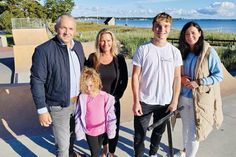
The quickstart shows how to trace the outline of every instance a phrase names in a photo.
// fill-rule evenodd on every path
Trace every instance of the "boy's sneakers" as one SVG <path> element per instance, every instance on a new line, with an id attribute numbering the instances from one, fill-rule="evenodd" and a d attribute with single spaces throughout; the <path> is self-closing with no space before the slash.
<path id="1" fill-rule="evenodd" d="M 174 153 L 174 157 L 186 157 L 186 153 L 183 151 L 181 150 L 175 154 Z"/>
<path id="2" fill-rule="evenodd" d="M 161 155 L 157 154 L 153 155 L 149 156 L 151 157 L 163 157 Z"/>

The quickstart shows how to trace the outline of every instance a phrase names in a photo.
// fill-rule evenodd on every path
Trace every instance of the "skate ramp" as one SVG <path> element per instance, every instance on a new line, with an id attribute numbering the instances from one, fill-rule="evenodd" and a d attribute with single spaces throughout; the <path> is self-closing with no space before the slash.
<path id="1" fill-rule="evenodd" d="M 224 66 L 222 63 L 223 74 L 224 78 L 220 85 L 221 89 L 221 94 L 223 97 L 231 95 L 236 93 L 236 78 L 231 75 Z"/>
<path id="2" fill-rule="evenodd" d="M 7 47 L 1 48 L 0 46 L 0 84 L 8 84 L 13 83 L 14 75 L 14 62 L 13 53 L 13 49 L 9 47 Z"/>
<path id="3" fill-rule="evenodd" d="M 37 45 L 42 43 L 48 40 L 48 34 L 46 28 L 41 28 L 39 29 L 12 29 L 12 32 L 15 45 Z"/>
<path id="4" fill-rule="evenodd" d="M 1 74 L 0 79 L 0 83 L 10 84 L 12 79 L 11 76 L 12 76 L 12 72 L 10 68 L 9 68 L 4 64 L 1 63 L 1 62 L 5 60 L 1 59 L 0 59 L 0 76 Z"/>
<path id="5" fill-rule="evenodd" d="M 51 129 L 49 128 L 44 128 L 39 125 L 38 120 L 36 109 L 34 104 L 33 101 L 31 93 L 29 84 L 20 84 L 16 85 L 12 84 L 11 85 L 7 84 L 3 85 L 3 83 L 0 87 L 0 138 L 5 139 L 3 140 L 11 139 L 16 136 L 26 135 L 27 136 L 32 136 L 46 134 Z"/>
<path id="6" fill-rule="evenodd" d="M 48 34 L 46 28 L 41 28 L 39 29 L 12 29 L 13 37 L 15 45 L 13 47 L 14 56 L 15 74 L 15 83 L 29 83 L 30 79 L 30 69 L 32 62 L 32 56 L 34 52 L 35 47 L 45 42 L 49 39 Z"/>
<path id="7" fill-rule="evenodd" d="M 14 55 L 15 73 L 15 82 L 18 83 L 29 83 L 30 79 L 30 68 L 32 64 L 32 56 L 34 52 L 34 50 L 37 45 L 15 45 L 14 47 L 13 45 Z"/>

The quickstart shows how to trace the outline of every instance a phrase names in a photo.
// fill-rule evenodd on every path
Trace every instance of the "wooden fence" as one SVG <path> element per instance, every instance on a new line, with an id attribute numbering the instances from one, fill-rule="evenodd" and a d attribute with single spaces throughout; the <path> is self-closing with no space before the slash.
<path id="1" fill-rule="evenodd" d="M 204 39 L 211 44 L 213 46 L 220 46 L 229 47 L 236 46 L 236 39 L 230 40 L 215 39 Z M 178 45 L 178 40 L 180 39 L 174 38 L 168 38 L 168 41 L 175 45 Z"/>

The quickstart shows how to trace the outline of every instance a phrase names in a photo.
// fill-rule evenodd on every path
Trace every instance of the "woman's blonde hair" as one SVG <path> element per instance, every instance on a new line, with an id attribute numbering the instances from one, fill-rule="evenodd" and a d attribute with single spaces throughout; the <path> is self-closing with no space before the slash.
<path id="1" fill-rule="evenodd" d="M 118 49 L 117 42 L 116 38 L 113 32 L 106 28 L 102 29 L 98 32 L 95 43 L 95 50 L 96 48 L 95 56 L 96 58 L 94 60 L 95 64 L 93 65 L 95 65 L 95 69 L 97 69 L 99 65 L 99 61 L 100 55 L 102 52 L 100 45 L 101 36 L 104 34 L 110 34 L 112 39 L 111 55 L 112 53 L 113 57 L 114 55 L 115 57 L 118 52 Z"/>
<path id="2" fill-rule="evenodd" d="M 90 78 L 95 88 L 93 89 L 97 90 L 101 90 L 102 86 L 102 81 L 101 83 L 100 75 L 94 70 L 96 69 L 85 67 L 81 75 L 80 80 L 80 91 L 83 93 L 85 93 L 87 89 L 86 82 L 86 80 L 87 82 Z"/>

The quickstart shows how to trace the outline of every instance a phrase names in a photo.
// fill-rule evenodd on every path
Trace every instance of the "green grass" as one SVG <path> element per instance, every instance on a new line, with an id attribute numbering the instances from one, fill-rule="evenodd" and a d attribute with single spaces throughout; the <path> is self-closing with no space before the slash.
<path id="1" fill-rule="evenodd" d="M 153 37 L 152 30 L 149 28 L 141 28 L 122 26 L 109 26 L 101 24 L 91 23 L 86 23 L 78 22 L 77 25 L 77 30 L 78 34 L 77 34 L 76 38 L 82 42 L 93 41 L 94 41 L 99 30 L 103 28 L 107 28 L 111 29 L 114 33 L 119 41 L 121 46 L 121 52 L 128 58 L 132 58 L 132 57 L 135 52 L 137 47 L 141 44 L 148 41 Z M 214 42 L 209 41 L 211 45 L 216 47 L 217 52 L 218 52 L 222 62 L 228 70 L 232 67 L 230 66 L 234 64 L 236 65 L 236 53 L 235 46 L 236 48 L 236 43 L 219 42 L 215 42 L 214 39 L 227 40 L 235 40 L 236 38 L 236 33 L 211 32 L 204 32 L 205 39 L 208 39 L 213 41 Z M 171 30 L 169 37 L 169 38 L 173 38 L 177 39 L 179 38 L 180 30 Z"/>
<path id="2" fill-rule="evenodd" d="M 111 29 L 114 33 L 119 41 L 121 45 L 122 50 L 121 48 L 122 53 L 126 54 L 131 59 L 137 47 L 141 44 L 151 39 L 153 35 L 151 29 L 149 28 L 141 28 L 122 26 L 109 26 L 101 24 L 92 23 L 78 22 L 77 25 L 77 31 L 78 33 L 76 37 L 79 40 L 83 42 L 92 41 L 94 41 L 99 30 L 103 28 L 107 28 Z M 215 40 L 213 39 L 230 40 L 235 40 L 236 38 L 236 33 L 232 33 L 212 32 L 204 32 L 205 38 L 206 39 Z M 229 47 L 236 46 L 236 43 L 233 45 L 226 42 L 217 42 L 213 41 L 215 42 L 211 42 L 211 45 Z M 178 30 L 171 30 L 169 37 L 169 38 L 173 38 L 178 39 L 179 37 L 180 31 Z"/>
<path id="3" fill-rule="evenodd" d="M 236 64 L 236 49 L 232 50 L 227 48 L 217 48 L 217 52 L 218 52 L 220 59 L 221 57 L 221 62 L 223 63 L 226 68 L 226 69 L 231 70 L 236 70 L 231 68 L 234 67 Z"/>
<path id="4" fill-rule="evenodd" d="M 121 45 L 121 52 L 125 54 L 128 58 L 132 58 L 133 55 L 137 47 L 141 44 L 151 39 L 153 35 L 151 29 L 149 28 L 141 28 L 122 26 L 111 26 L 100 24 L 92 23 L 78 22 L 77 25 L 77 34 L 76 39 L 80 40 L 82 42 L 94 41 L 99 30 L 103 28 L 108 28 L 114 33 L 116 37 L 119 41 Z M 171 38 L 177 37 L 179 33 L 179 31 L 173 30 L 170 35 Z"/>

